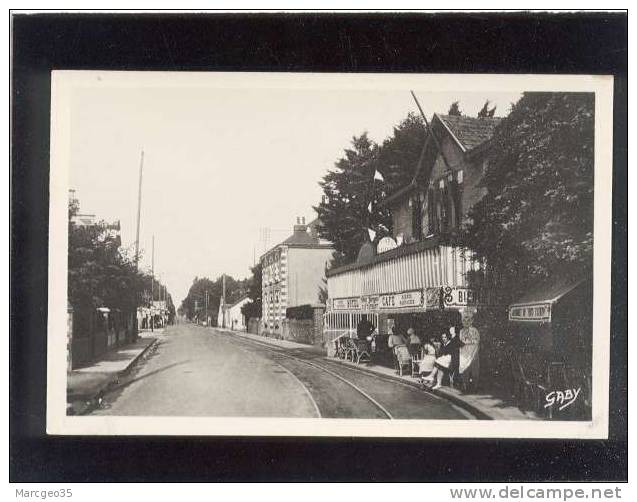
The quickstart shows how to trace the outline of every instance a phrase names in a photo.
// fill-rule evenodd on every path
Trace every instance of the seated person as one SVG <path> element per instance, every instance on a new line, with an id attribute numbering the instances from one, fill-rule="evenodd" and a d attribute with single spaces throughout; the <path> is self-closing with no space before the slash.
<path id="1" fill-rule="evenodd" d="M 430 337 L 422 346 L 420 359 L 418 362 L 419 373 L 423 379 L 429 375 L 434 369 L 434 365 L 436 357 L 436 351 L 435 347 L 433 343 L 433 337 Z"/>
<path id="2" fill-rule="evenodd" d="M 412 356 L 418 356 L 420 352 L 421 342 L 420 338 L 416 334 L 414 329 L 410 327 L 407 331 L 408 339 L 408 345 L 409 351 Z"/>
<path id="3" fill-rule="evenodd" d="M 431 390 L 439 389 L 442 385 L 443 377 L 448 374 L 451 366 L 451 362 L 453 346 L 450 343 L 450 336 L 446 333 L 442 333 L 441 337 L 442 343 L 438 356 L 435 360 L 433 370 L 427 377 L 423 379 L 423 384 L 432 384 L 435 382 Z"/>
<path id="4" fill-rule="evenodd" d="M 396 347 L 406 347 L 406 343 L 402 336 L 397 334 L 391 333 L 388 338 L 388 346 L 392 351 L 393 356 L 394 368 L 397 369 L 398 367 L 398 361 L 396 355 Z"/>

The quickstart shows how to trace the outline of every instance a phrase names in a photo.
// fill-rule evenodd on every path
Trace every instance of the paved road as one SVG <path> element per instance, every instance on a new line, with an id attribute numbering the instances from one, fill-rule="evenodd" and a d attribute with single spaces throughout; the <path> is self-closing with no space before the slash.
<path id="1" fill-rule="evenodd" d="M 95 411 L 96 415 L 199 416 L 305 417 L 348 418 L 408 418 L 463 419 L 469 416 L 447 401 L 405 384 L 362 372 L 325 359 L 318 354 L 307 351 L 281 349 L 213 329 L 183 324 L 167 328 L 159 337 L 159 343 L 155 351 L 148 357 L 112 391 L 106 394 L 102 408 Z"/>

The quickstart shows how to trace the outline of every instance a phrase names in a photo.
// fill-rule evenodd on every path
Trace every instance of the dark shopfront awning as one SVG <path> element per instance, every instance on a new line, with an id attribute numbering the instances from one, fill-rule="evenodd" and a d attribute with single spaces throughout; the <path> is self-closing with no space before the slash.
<path id="1" fill-rule="evenodd" d="M 588 276 L 579 280 L 575 281 L 571 279 L 559 278 L 554 278 L 539 285 L 525 294 L 517 301 L 509 307 L 509 320 L 514 321 L 521 322 L 550 323 L 552 319 L 552 306 L 565 296 L 587 281 Z"/>

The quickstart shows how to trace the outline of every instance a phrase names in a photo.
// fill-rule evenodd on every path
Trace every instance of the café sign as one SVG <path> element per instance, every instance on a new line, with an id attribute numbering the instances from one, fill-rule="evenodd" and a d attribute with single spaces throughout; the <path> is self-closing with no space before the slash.
<path id="1" fill-rule="evenodd" d="M 395 309 L 419 307 L 423 307 L 423 294 L 421 290 L 414 291 L 410 291 L 401 293 L 384 295 L 380 295 L 380 309 Z"/>
<path id="2" fill-rule="evenodd" d="M 551 322 L 551 306 L 548 302 L 543 304 L 519 305 L 511 306 L 509 310 L 509 321 L 515 321 L 540 322 Z"/>

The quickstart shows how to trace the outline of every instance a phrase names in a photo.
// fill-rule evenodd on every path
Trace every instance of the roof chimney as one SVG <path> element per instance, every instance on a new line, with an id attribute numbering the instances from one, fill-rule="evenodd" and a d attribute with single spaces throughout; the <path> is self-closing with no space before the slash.
<path id="1" fill-rule="evenodd" d="M 307 233 L 307 226 L 305 223 L 305 217 L 297 217 L 296 219 L 296 223 L 293 228 L 295 234 L 299 232 L 306 233 Z"/>

